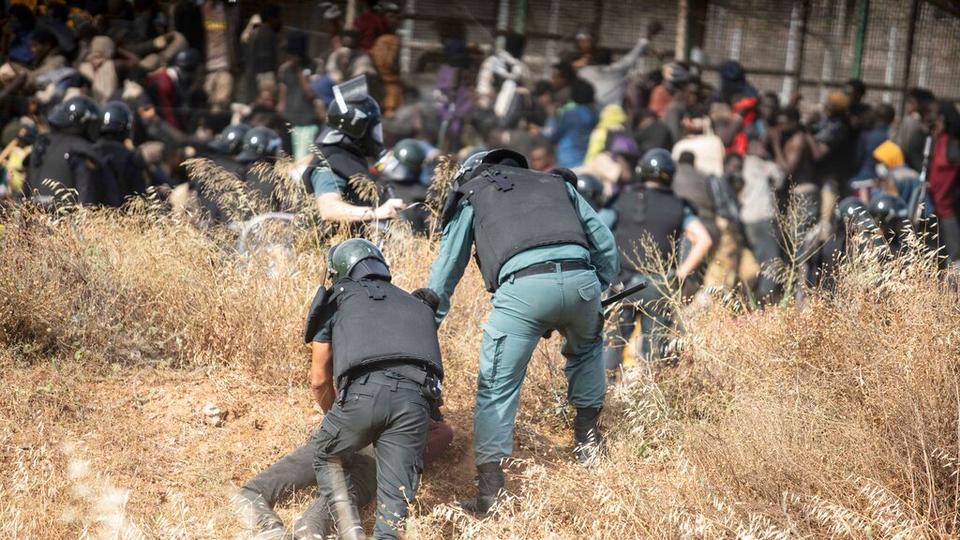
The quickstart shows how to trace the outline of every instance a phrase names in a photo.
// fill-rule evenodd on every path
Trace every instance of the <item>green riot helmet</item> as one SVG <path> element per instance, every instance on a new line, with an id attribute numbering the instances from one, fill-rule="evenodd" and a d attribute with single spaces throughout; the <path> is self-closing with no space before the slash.
<path id="1" fill-rule="evenodd" d="M 426 156 L 423 146 L 417 141 L 413 139 L 403 139 L 397 143 L 382 161 L 382 174 L 388 179 L 396 181 L 418 181 Z"/>
<path id="2" fill-rule="evenodd" d="M 361 238 L 352 238 L 334 246 L 328 251 L 328 273 L 334 283 L 345 278 L 358 279 L 376 277 L 382 278 L 389 281 L 392 277 L 383 254 L 377 246 L 368 240 Z"/>

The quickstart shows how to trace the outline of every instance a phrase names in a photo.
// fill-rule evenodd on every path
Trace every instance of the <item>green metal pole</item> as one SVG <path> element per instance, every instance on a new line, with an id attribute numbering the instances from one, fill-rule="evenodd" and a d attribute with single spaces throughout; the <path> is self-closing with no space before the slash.
<path id="1" fill-rule="evenodd" d="M 516 34 L 525 35 L 525 20 L 527 12 L 527 0 L 518 0 L 517 5 L 514 22 L 514 26 L 513 30 Z"/>
<path id="2" fill-rule="evenodd" d="M 853 62 L 851 68 L 851 77 L 854 79 L 860 79 L 862 75 L 862 62 L 865 38 L 866 34 L 869 8 L 869 0 L 857 0 L 856 9 L 856 31 Z"/>

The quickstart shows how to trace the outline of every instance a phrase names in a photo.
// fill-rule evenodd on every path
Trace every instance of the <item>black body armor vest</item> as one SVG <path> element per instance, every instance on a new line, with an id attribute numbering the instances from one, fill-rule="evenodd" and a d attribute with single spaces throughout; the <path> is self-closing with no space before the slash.
<path id="1" fill-rule="evenodd" d="M 379 363 L 408 363 L 422 368 L 438 378 L 443 379 L 443 370 L 434 311 L 420 300 L 386 281 L 363 279 L 359 280 L 343 279 L 334 284 L 329 301 L 335 303 L 332 337 L 334 378 L 341 388 L 344 377 L 357 368 L 373 366 Z"/>
<path id="2" fill-rule="evenodd" d="M 30 157 L 30 162 L 28 170 L 28 180 L 32 196 L 51 197 L 55 195 L 55 191 L 43 183 L 47 178 L 59 183 L 58 188 L 75 189 L 76 184 L 69 160 L 74 156 L 95 159 L 95 153 L 92 143 L 81 137 L 70 134 L 54 132 L 39 139 Z"/>
<path id="3" fill-rule="evenodd" d="M 499 273 L 504 263 L 516 254 L 529 249 L 549 245 L 574 244 L 589 248 L 589 243 L 578 213 L 567 191 L 565 180 L 558 176 L 522 168 L 494 165 L 483 169 L 472 178 L 457 189 L 458 193 L 473 206 L 475 214 L 473 225 L 476 248 L 476 259 L 488 291 L 493 292 L 499 287 Z"/>
<path id="4" fill-rule="evenodd" d="M 325 144 L 320 146 L 318 150 L 330 168 L 334 173 L 348 181 L 343 197 L 345 201 L 354 204 L 360 204 L 359 198 L 353 191 L 349 184 L 349 179 L 356 175 L 370 176 L 366 160 L 362 155 L 336 144 Z M 322 162 L 319 157 L 315 157 L 303 173 L 302 179 L 308 193 L 313 193 L 313 188 L 311 177 L 314 171 Z"/>
<path id="5" fill-rule="evenodd" d="M 92 145 L 105 166 L 109 168 L 117 182 L 121 200 L 131 196 L 145 194 L 147 186 L 144 163 L 135 152 L 127 148 L 122 142 L 109 139 L 101 138 Z"/>
<path id="6" fill-rule="evenodd" d="M 649 187 L 628 187 L 619 196 L 613 207 L 618 216 L 617 225 L 614 232 L 623 268 L 635 272 L 641 271 L 640 267 L 648 255 L 641 240 L 648 234 L 664 258 L 669 256 L 673 251 L 682 232 L 685 202 L 669 190 Z"/>

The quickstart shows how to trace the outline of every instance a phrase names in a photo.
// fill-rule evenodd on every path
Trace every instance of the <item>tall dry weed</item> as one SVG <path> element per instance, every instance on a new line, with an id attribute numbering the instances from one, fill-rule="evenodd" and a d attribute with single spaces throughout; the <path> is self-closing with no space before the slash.
<path id="1" fill-rule="evenodd" d="M 540 344 L 529 369 L 517 425 L 517 457 L 508 467 L 508 495 L 490 520 L 478 521 L 460 512 L 451 501 L 471 495 L 470 431 L 480 332 L 490 301 L 474 268 L 469 269 L 440 332 L 447 371 L 447 417 L 458 433 L 451 456 L 428 470 L 410 528 L 411 536 L 423 538 L 572 538 L 811 537 L 902 538 L 956 536 L 960 496 L 960 373 L 960 296 L 942 283 L 933 257 L 914 244 L 904 256 L 892 260 L 869 247 L 851 250 L 831 292 L 807 290 L 802 308 L 788 303 L 752 312 L 736 299 L 681 313 L 686 345 L 676 367 L 646 364 L 632 383 L 609 389 L 604 419 L 610 450 L 595 469 L 583 469 L 569 460 L 569 417 L 558 337 Z M 305 350 L 299 333 L 309 300 L 325 273 L 325 247 L 339 238 L 313 221 L 308 202 L 278 167 L 273 199 L 286 202 L 299 216 L 248 250 L 237 250 L 238 232 L 225 227 L 203 231 L 167 215 L 156 200 L 113 211 L 74 209 L 53 216 L 25 208 L 4 213 L 0 233 L 0 351 L 4 388 L 0 393 L 0 500 L 13 502 L 0 506 L 0 535 L 18 537 L 76 536 L 107 527 L 149 537 L 233 537 L 237 525 L 225 514 L 227 485 L 241 482 L 302 440 L 306 413 Z M 438 247 L 435 238 L 414 238 L 404 227 L 392 226 L 369 231 L 382 244 L 398 284 L 409 289 L 425 284 Z M 202 390 L 219 395 L 232 415 L 224 428 L 212 428 L 193 416 L 177 388 L 206 380 Z M 226 178 L 211 178 L 234 197 L 239 219 L 269 207 L 267 200 Z M 455 165 L 448 162 L 428 204 L 439 215 Z M 166 381 L 159 391 L 135 387 L 146 373 Z M 123 406 L 108 406 L 113 386 L 125 387 Z M 83 474 L 73 462 L 86 460 L 103 472 Z M 191 165 L 201 177 L 220 174 L 199 161 Z"/>

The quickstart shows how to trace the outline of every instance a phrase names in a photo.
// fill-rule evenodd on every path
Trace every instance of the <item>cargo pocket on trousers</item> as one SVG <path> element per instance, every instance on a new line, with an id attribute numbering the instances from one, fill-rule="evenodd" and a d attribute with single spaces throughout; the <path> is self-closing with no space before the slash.
<path id="1" fill-rule="evenodd" d="M 320 452 L 327 454 L 334 450 L 334 448 L 339 439 L 340 427 L 328 419 L 325 419 L 322 423 L 317 433 L 316 445 Z"/>
<path id="2" fill-rule="evenodd" d="M 480 363 L 478 371 L 478 386 L 485 388 L 492 388 L 496 380 L 498 372 L 504 352 L 506 338 L 507 334 L 485 324 L 483 328 L 484 337 L 483 340 Z"/>

